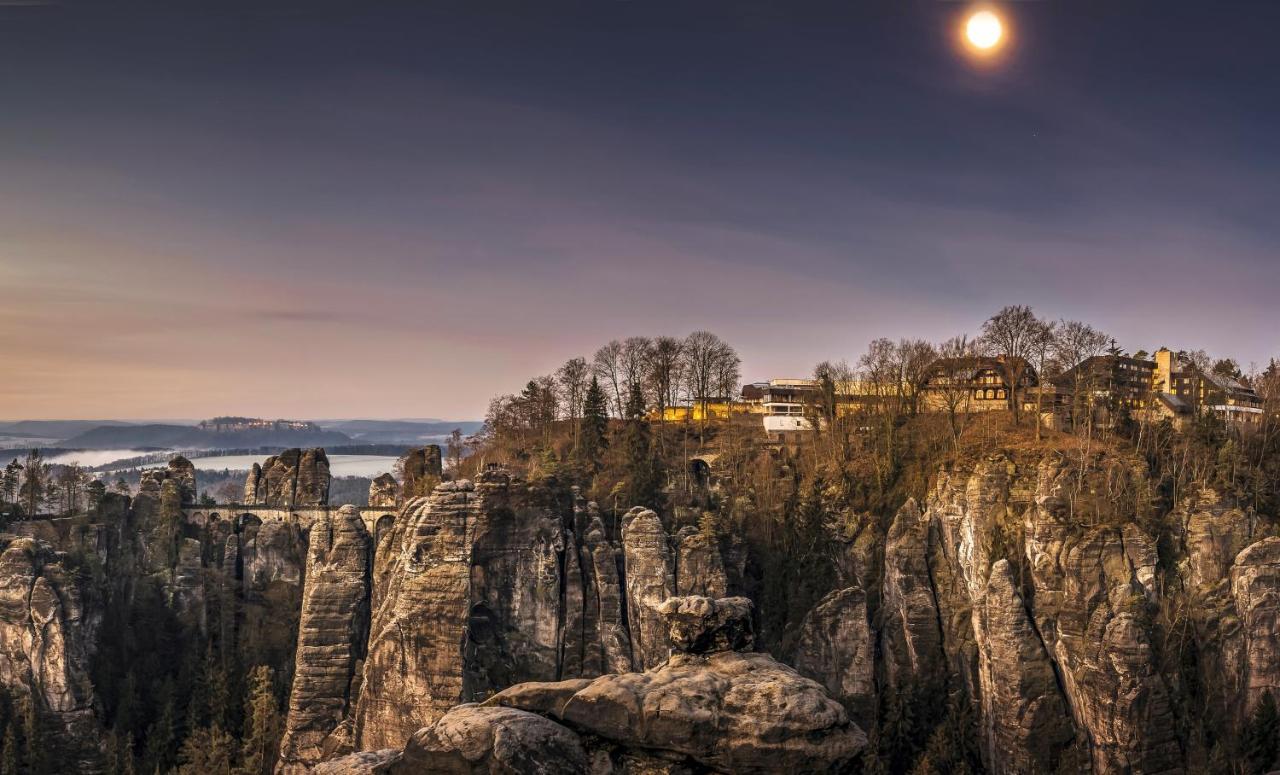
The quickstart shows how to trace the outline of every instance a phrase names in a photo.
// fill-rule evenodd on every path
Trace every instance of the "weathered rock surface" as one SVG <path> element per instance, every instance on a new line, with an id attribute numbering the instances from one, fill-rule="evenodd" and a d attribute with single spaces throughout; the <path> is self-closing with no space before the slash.
<path id="1" fill-rule="evenodd" d="M 61 558 L 48 544 L 24 537 L 0 536 L 0 672 L 0 683 L 14 700 L 31 702 L 45 734 L 57 742 L 46 753 L 61 771 L 92 771 L 96 765 L 101 728 L 93 713 L 94 695 L 88 672 L 93 638 L 73 576 L 65 568 Z"/>
<path id="2" fill-rule="evenodd" d="M 405 748 L 402 759 L 390 770 L 395 773 L 439 773 L 443 775 L 518 775 L 586 775 L 590 772 L 587 753 L 578 735 L 560 724 L 537 714 L 506 707 L 485 707 L 469 704 L 456 707 L 434 724 L 415 733 Z"/>
<path id="3" fill-rule="evenodd" d="M 265 663 L 275 666 L 286 679 L 291 675 L 296 650 L 304 571 L 306 560 L 306 539 L 299 527 L 291 522 L 268 521 L 261 524 L 248 523 L 233 539 L 237 541 L 241 575 L 236 584 L 241 608 L 238 637 L 255 645 Z"/>
<path id="4" fill-rule="evenodd" d="M 1027 614 L 1006 560 L 1000 560 L 993 566 L 986 591 L 977 608 L 977 634 L 981 644 L 979 669 L 982 692 L 982 715 L 984 726 L 985 757 L 995 775 L 1058 771 L 1059 762 L 1073 738 L 1071 715 L 1057 684 L 1052 663 Z"/>
<path id="5" fill-rule="evenodd" d="M 580 758 L 567 740 L 555 743 L 570 750 L 563 758 L 570 768 L 546 772 L 688 772 L 704 769 L 725 773 L 829 772 L 853 758 L 867 742 L 864 734 L 848 718 L 843 707 L 826 695 L 821 687 L 765 655 L 724 650 L 705 654 L 678 653 L 652 671 L 604 676 L 593 680 L 518 685 L 497 694 L 482 707 L 460 706 L 418 738 L 477 741 L 469 761 L 480 761 L 493 735 L 444 733 L 438 728 L 448 719 L 451 727 L 492 725 L 492 718 L 550 736 L 549 729 L 528 719 L 555 720 L 585 746 L 587 757 Z M 749 619 L 750 605 L 742 599 L 711 600 L 696 597 L 671 600 L 666 613 L 673 643 L 701 646 L 724 642 L 726 627 L 739 627 Z M 497 709 L 513 709 L 522 715 L 479 715 Z M 505 772 L 509 770 L 439 770 L 443 772 Z M 653 769 L 633 769 L 640 760 Z"/>
<path id="6" fill-rule="evenodd" d="M 400 484 L 391 473 L 385 473 L 371 480 L 368 496 L 368 506 L 393 508 L 398 505 L 400 492 Z"/>
<path id="7" fill-rule="evenodd" d="M 750 650 L 755 645 L 751 618 L 752 604 L 748 598 L 741 597 L 714 599 L 702 596 L 670 597 L 657 608 L 667 632 L 667 640 L 676 651 L 691 654 L 703 654 L 721 651 Z"/>
<path id="8" fill-rule="evenodd" d="M 1093 765 L 1099 771 L 1167 772 L 1179 770 L 1182 756 L 1176 733 L 1177 726 L 1164 677 L 1156 669 L 1152 646 L 1151 593 L 1143 584 L 1154 558 L 1148 553 L 1153 542 L 1143 538 L 1137 552 L 1127 552 L 1124 532 L 1112 527 L 1085 528 L 1069 515 L 1067 502 L 1059 495 L 1065 484 L 1062 471 L 1047 467 L 1042 472 L 1035 508 L 1029 509 L 1026 517 L 1027 553 L 1036 594 L 1034 613 L 1036 627 L 1054 662 L 1075 718 L 1089 740 Z"/>
<path id="9" fill-rule="evenodd" d="M 852 587 L 829 593 L 807 614 L 803 624 L 795 659 L 795 667 L 801 674 L 822 684 L 833 697 L 843 703 L 859 726 L 869 730 L 876 721 L 877 699 L 875 676 L 875 637 L 868 618 L 866 597 L 860 588 Z"/>
<path id="10" fill-rule="evenodd" d="M 340 511 L 314 523 L 310 529 L 304 592 L 302 599 L 294 677 L 283 738 L 280 747 L 280 772 L 305 772 L 309 766 L 334 755 L 349 752 L 352 741 L 335 732 L 352 712 L 357 668 L 364 654 L 369 624 L 369 600 L 371 539 L 356 509 L 346 505 Z"/>
<path id="11" fill-rule="evenodd" d="M 397 466 L 403 478 L 402 487 L 402 500 L 429 495 L 442 476 L 442 459 L 440 447 L 436 445 L 429 445 L 424 447 L 411 450 L 400 458 Z"/>
<path id="12" fill-rule="evenodd" d="M 683 596 L 691 595 L 718 598 L 728 595 L 728 580 L 716 537 L 692 527 L 686 527 L 675 536 L 676 553 L 675 594 Z"/>
<path id="13" fill-rule="evenodd" d="M 286 508 L 323 505 L 327 504 L 331 477 L 327 455 L 322 448 L 301 449 L 293 448 L 267 458 L 261 466 L 255 464 L 247 477 L 245 489 L 245 501 L 249 504 L 260 504 L 275 508 Z"/>
<path id="14" fill-rule="evenodd" d="M 619 570 L 618 549 L 606 539 L 603 524 L 598 515 L 593 515 L 580 549 L 585 580 L 584 627 L 586 638 L 582 676 L 595 676 L 607 672 L 623 672 L 631 670 L 633 663 L 632 642 L 623 608 L 623 592 Z"/>
<path id="15" fill-rule="evenodd" d="M 1231 589 L 1242 626 L 1244 706 L 1245 713 L 1252 712 L 1265 691 L 1280 699 L 1280 537 L 1269 537 L 1249 546 L 1238 555 L 1230 572 Z"/>
<path id="16" fill-rule="evenodd" d="M 383 575 L 373 581 L 386 587 L 376 593 L 379 599 L 373 613 L 361 692 L 356 711 L 356 747 L 367 750 L 402 747 L 414 732 L 437 719 L 463 699 L 463 645 L 470 612 L 470 551 L 479 498 L 471 482 L 460 481 L 442 484 L 429 497 L 410 500 L 398 516 L 394 535 L 400 540 L 391 549 Z"/>
<path id="17" fill-rule="evenodd" d="M 908 500 L 896 515 L 886 538 L 884 579 L 882 585 L 882 628 L 880 634 L 884 659 L 886 691 L 906 692 L 911 686 L 934 687 L 941 685 L 945 677 L 940 616 L 932 585 L 928 560 L 929 530 L 914 500 Z"/>
<path id="18" fill-rule="evenodd" d="M 470 612 L 467 631 L 464 697 L 475 700 L 522 680 L 555 680 L 559 675 L 562 594 L 561 557 L 566 545 L 562 520 L 546 506 L 544 494 L 499 472 L 480 476 L 476 484 L 478 500 L 470 546 Z"/>
<path id="19" fill-rule="evenodd" d="M 625 515 L 622 522 L 622 543 L 624 555 L 628 621 L 632 655 L 636 668 L 647 669 L 665 661 L 670 652 L 663 623 L 658 608 L 662 602 L 675 594 L 674 570 L 670 543 L 659 516 L 649 509 L 634 508 Z"/>

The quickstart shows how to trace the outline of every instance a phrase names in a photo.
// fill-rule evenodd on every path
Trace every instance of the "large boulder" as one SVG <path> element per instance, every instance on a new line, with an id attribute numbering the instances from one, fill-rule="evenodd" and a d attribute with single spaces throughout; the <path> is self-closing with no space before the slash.
<path id="1" fill-rule="evenodd" d="M 720 651 L 752 649 L 754 642 L 752 620 L 752 603 L 748 598 L 740 597 L 716 599 L 700 596 L 670 597 L 657 608 L 666 628 L 668 641 L 676 651 L 693 654 L 702 654 Z"/>
<path id="2" fill-rule="evenodd" d="M 586 775 L 590 772 L 588 756 L 580 737 L 568 728 L 538 714 L 502 706 L 481 707 L 473 704 L 457 706 L 432 725 L 416 732 L 406 746 L 402 758 L 392 769 L 392 773 L 431 773 L 441 775 Z"/>
<path id="3" fill-rule="evenodd" d="M 844 708 L 826 694 L 822 687 L 764 654 L 722 651 L 706 655 L 676 654 L 666 663 L 648 672 L 601 676 L 583 685 L 581 681 L 547 684 L 530 689 L 520 685 L 501 692 L 485 703 L 545 714 L 594 740 L 605 741 L 610 748 L 634 752 L 663 752 L 724 773 L 829 772 L 853 758 L 866 744 L 865 734 L 849 720 Z"/>

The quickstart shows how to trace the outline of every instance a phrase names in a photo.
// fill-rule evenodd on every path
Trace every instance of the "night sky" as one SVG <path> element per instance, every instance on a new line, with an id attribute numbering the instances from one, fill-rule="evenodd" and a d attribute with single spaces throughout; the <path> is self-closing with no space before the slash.
<path id="1" fill-rule="evenodd" d="M 995 4 L 1011 27 L 1010 45 L 986 65 L 960 54 L 955 31 L 969 5 L 949 2 L 740 2 L 623 0 L 586 2 L 191 2 L 0 4 L 0 417 L 478 417 L 490 398 L 614 337 L 711 329 L 740 349 L 746 381 L 807 374 L 818 359 L 856 359 L 872 337 L 971 334 L 1000 305 L 1027 302 L 1044 316 L 1084 318 L 1130 349 L 1199 348 L 1249 364 L 1280 355 L 1276 308 L 1280 278 L 1280 3 L 1049 0 Z"/>

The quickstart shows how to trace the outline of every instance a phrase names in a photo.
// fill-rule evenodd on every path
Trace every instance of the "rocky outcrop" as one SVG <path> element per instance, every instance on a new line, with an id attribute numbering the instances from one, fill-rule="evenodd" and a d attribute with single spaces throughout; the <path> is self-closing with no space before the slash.
<path id="1" fill-rule="evenodd" d="M 672 648 L 680 653 L 693 654 L 750 650 L 755 646 L 751 617 L 752 605 L 748 598 L 740 597 L 715 599 L 699 596 L 669 597 L 658 608 Z"/>
<path id="2" fill-rule="evenodd" d="M 306 537 L 295 523 L 271 520 L 260 524 L 250 522 L 233 538 L 236 542 L 241 576 L 235 582 L 240 602 L 240 613 L 237 636 L 240 641 L 253 644 L 259 658 L 266 664 L 276 666 L 285 679 L 291 676 L 297 641 L 306 553 Z"/>
<path id="3" fill-rule="evenodd" d="M 1052 663 L 1026 612 L 1023 601 L 1017 590 L 1007 561 L 1001 559 L 993 566 L 987 587 L 977 609 L 977 638 L 982 645 L 979 664 L 985 751 L 985 759 L 994 775 L 1057 772 L 1060 761 L 1073 739 L 1071 715 L 1059 688 Z"/>
<path id="4" fill-rule="evenodd" d="M 1025 524 L 1027 557 L 1036 594 L 1033 612 L 1036 628 L 1053 660 L 1076 721 L 1088 740 L 1094 768 L 1100 771 L 1166 772 L 1179 770 L 1182 755 L 1176 734 L 1177 726 L 1165 679 L 1157 670 L 1153 653 L 1152 597 L 1155 591 L 1143 585 L 1154 563 L 1153 541 L 1133 530 L 1125 531 L 1112 527 L 1083 527 L 1069 512 L 1069 502 L 1060 495 L 1066 487 L 1074 488 L 1070 475 L 1054 465 L 1042 466 L 1035 506 L 1028 510 Z"/>
<path id="5" fill-rule="evenodd" d="M 619 569 L 619 551 L 605 536 L 603 524 L 598 515 L 592 517 L 579 551 L 584 575 L 584 622 L 585 640 L 583 669 L 581 675 L 592 677 L 608 672 L 625 672 L 633 668 L 632 642 L 623 608 L 623 592 Z"/>
<path id="6" fill-rule="evenodd" d="M 1249 546 L 1237 556 L 1230 572 L 1230 583 L 1235 606 L 1240 618 L 1243 644 L 1242 672 L 1244 692 L 1243 711 L 1251 713 L 1266 691 L 1280 699 L 1280 538 L 1270 537 Z"/>
<path id="7" fill-rule="evenodd" d="M 387 766 L 391 773 L 552 773 L 569 775 L 717 772 L 724 773 L 833 772 L 856 756 L 866 744 L 866 737 L 819 685 L 771 659 L 768 655 L 716 649 L 716 644 L 740 643 L 744 626 L 749 632 L 750 606 L 742 599 L 712 600 L 694 597 L 670 599 L 665 607 L 670 642 L 714 649 L 704 654 L 678 653 L 650 671 L 552 683 L 519 684 L 497 694 L 481 705 L 461 704 L 413 736 L 400 758 Z M 351 768 L 331 772 L 356 772 L 360 762 L 350 758 Z"/>
<path id="8" fill-rule="evenodd" d="M 30 703 L 46 738 L 56 742 L 45 752 L 59 771 L 95 771 L 101 730 L 93 712 L 94 696 L 89 676 L 89 662 L 94 635 L 85 615 L 80 591 L 60 556 L 47 544 L 32 539 L 0 536 L 0 674 L 0 682 L 13 701 Z"/>
<path id="9" fill-rule="evenodd" d="M 562 591 L 561 557 L 565 549 L 565 529 L 559 516 L 546 506 L 545 494 L 500 472 L 482 475 L 476 483 L 477 505 L 470 547 L 470 609 L 465 650 L 465 697 L 479 699 L 511 684 L 529 680 L 555 680 L 559 675 Z"/>
<path id="10" fill-rule="evenodd" d="M 898 512 L 887 534 L 882 589 L 882 625 L 880 634 L 886 690 L 905 693 L 913 687 L 937 688 L 945 681 L 944 657 L 939 612 L 932 585 L 928 558 L 929 530 L 914 500 L 909 500 Z"/>
<path id="11" fill-rule="evenodd" d="M 393 508 L 398 505 L 400 492 L 400 484 L 391 473 L 383 473 L 371 481 L 367 501 L 369 506 Z"/>
<path id="12" fill-rule="evenodd" d="M 286 508 L 327 505 L 331 478 L 328 459 L 324 449 L 314 448 L 304 450 L 293 448 L 267 458 L 261 466 L 255 464 L 247 477 L 244 496 L 246 504 L 263 505 L 274 508 Z"/>
<path id="13" fill-rule="evenodd" d="M 386 587 L 374 593 L 379 597 L 372 618 L 362 689 L 357 705 L 356 720 L 357 747 L 368 750 L 402 746 L 415 731 L 439 718 L 463 698 L 463 644 L 470 613 L 470 546 L 480 500 L 471 482 L 461 481 L 442 484 L 428 497 L 409 500 L 397 518 L 394 537 L 400 539 L 391 549 L 383 577 L 373 581 Z"/>
<path id="14" fill-rule="evenodd" d="M 416 732 L 405 748 L 402 758 L 391 771 L 395 773 L 449 773 L 485 775 L 492 773 L 536 773 L 540 775 L 585 775 L 590 771 L 588 755 L 579 736 L 564 726 L 537 714 L 506 707 L 482 707 L 471 704 L 455 708 L 434 724 Z"/>
<path id="15" fill-rule="evenodd" d="M 406 500 L 416 497 L 429 495 L 442 476 L 442 459 L 440 447 L 436 445 L 430 445 L 411 450 L 401 457 L 396 465 L 403 478 L 402 487 L 402 499 Z"/>
<path id="16" fill-rule="evenodd" d="M 672 554 L 667 534 L 658 515 L 650 510 L 635 507 L 623 517 L 622 542 L 624 558 L 627 611 L 632 657 L 637 668 L 644 669 L 655 666 L 665 661 L 669 653 L 665 630 L 658 608 L 660 604 L 675 593 Z"/>
<path id="17" fill-rule="evenodd" d="M 354 742 L 351 738 L 352 724 L 343 725 L 353 711 L 353 690 L 358 679 L 357 668 L 363 658 L 369 623 L 369 572 L 372 553 L 371 539 L 355 507 L 348 506 L 314 523 L 310 529 L 304 592 L 302 600 L 294 677 L 280 753 L 280 772 L 306 772 L 308 767 L 334 755 L 351 752 Z"/>
<path id="18" fill-rule="evenodd" d="M 805 617 L 795 657 L 795 667 L 802 674 L 821 683 L 833 697 L 843 703 L 856 723 L 868 730 L 875 724 L 877 709 L 877 696 L 875 678 L 875 637 L 868 618 L 866 597 L 860 588 L 851 587 L 833 592 L 822 599 Z"/>
<path id="19" fill-rule="evenodd" d="M 716 536 L 690 526 L 682 529 L 675 538 L 675 594 L 682 596 L 694 595 L 716 598 L 728 595 L 728 583 L 726 571 L 721 556 Z"/>

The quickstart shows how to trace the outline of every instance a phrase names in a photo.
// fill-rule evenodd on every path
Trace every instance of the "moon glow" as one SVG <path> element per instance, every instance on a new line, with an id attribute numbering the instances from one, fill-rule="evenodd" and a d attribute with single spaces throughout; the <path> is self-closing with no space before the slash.
<path id="1" fill-rule="evenodd" d="M 988 10 L 981 10 L 972 14 L 968 19 L 965 26 L 965 35 L 970 44 L 980 51 L 989 51 L 998 46 L 1004 35 L 1003 25 L 999 17 L 994 13 Z"/>

